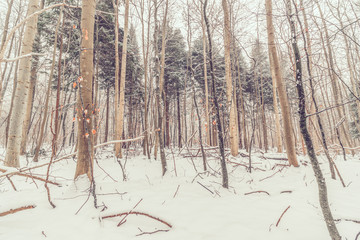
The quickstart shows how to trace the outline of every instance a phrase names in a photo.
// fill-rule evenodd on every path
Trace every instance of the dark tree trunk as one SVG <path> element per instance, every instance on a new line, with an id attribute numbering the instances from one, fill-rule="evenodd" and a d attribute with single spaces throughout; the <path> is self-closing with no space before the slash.
<path id="1" fill-rule="evenodd" d="M 307 128 L 306 119 L 305 95 L 303 86 L 302 77 L 302 73 L 301 58 L 297 43 L 297 39 L 296 35 L 295 24 L 291 10 L 291 4 L 290 0 L 287 0 L 287 12 L 290 24 L 292 35 L 292 44 L 296 65 L 296 86 L 298 94 L 299 100 L 299 104 L 300 126 L 303 137 L 308 151 L 307 151 L 314 171 L 318 186 L 319 192 L 319 198 L 320 204 L 322 211 L 331 239 L 336 240 L 340 240 L 341 238 L 335 223 L 329 206 L 327 194 L 327 188 L 326 183 L 316 156 L 311 138 Z"/>
<path id="2" fill-rule="evenodd" d="M 222 185 L 224 188 L 228 188 L 228 174 L 226 165 L 225 154 L 224 145 L 224 141 L 221 123 L 220 112 L 218 101 L 216 93 L 215 82 L 215 76 L 213 62 L 212 47 L 212 43 L 210 27 L 208 19 L 206 14 L 207 0 L 205 0 L 204 7 L 203 12 L 204 10 L 204 18 L 206 25 L 209 44 L 209 54 L 210 70 L 212 81 L 212 89 L 216 115 L 217 132 L 219 141 L 219 148 L 221 157 L 222 179 Z"/>

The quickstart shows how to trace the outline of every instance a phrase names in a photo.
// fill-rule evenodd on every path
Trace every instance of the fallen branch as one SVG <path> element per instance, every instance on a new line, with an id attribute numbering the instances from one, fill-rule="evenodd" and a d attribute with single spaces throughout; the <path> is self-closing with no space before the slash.
<path id="1" fill-rule="evenodd" d="M 0 217 L 5 216 L 11 214 L 13 214 L 17 212 L 29 209 L 35 208 L 37 206 L 33 205 L 28 205 L 30 206 L 26 206 L 14 209 L 11 209 L 8 211 L 0 213 Z"/>
<path id="2" fill-rule="evenodd" d="M 263 191 L 259 190 L 260 191 L 255 191 L 246 193 L 243 195 L 249 195 L 255 193 L 265 193 L 270 196 L 270 195 L 267 191 Z"/>
<path id="3" fill-rule="evenodd" d="M 262 179 L 259 180 L 260 182 L 267 179 L 272 177 L 276 174 L 280 172 L 284 169 L 284 167 L 280 169 L 271 175 Z"/>
<path id="4" fill-rule="evenodd" d="M 277 228 L 279 224 L 281 219 L 286 212 L 290 207 L 290 204 L 283 212 L 278 220 L 276 224 L 276 226 Z"/>
<path id="5" fill-rule="evenodd" d="M 208 188 L 202 184 L 198 181 L 196 182 L 199 184 L 207 190 L 213 194 L 215 193 Z"/>
<path id="6" fill-rule="evenodd" d="M 6 176 L 8 180 L 11 184 L 14 190 L 17 191 L 17 190 L 13 182 L 9 176 Z"/>
<path id="7" fill-rule="evenodd" d="M 172 225 L 165 221 L 157 217 L 155 217 L 149 214 L 141 212 L 134 211 L 132 212 L 127 212 L 116 214 L 115 215 L 103 216 L 102 219 L 112 218 L 114 217 L 118 217 L 126 215 L 134 214 L 135 215 L 140 215 L 145 216 L 158 221 L 166 225 L 171 228 L 172 228 Z"/>
<path id="8" fill-rule="evenodd" d="M 28 174 L 20 173 L 21 172 L 16 172 L 11 175 L 16 175 L 30 178 L 45 182 L 58 186 L 62 186 L 59 183 L 53 182 L 49 180 L 44 179 L 39 177 Z M 5 169 L 1 169 L 0 167 L 0 172 L 1 172 L 5 173 L 6 171 Z M 5 175 L 10 181 L 9 175 Z M 1 175 L 0 177 L 2 177 Z"/>
<path id="9" fill-rule="evenodd" d="M 157 231 L 149 232 L 143 232 L 139 234 L 135 235 L 138 236 L 139 236 L 147 234 L 152 234 L 160 232 L 167 232 L 170 230 L 155 230 Z"/>
<path id="10" fill-rule="evenodd" d="M 360 220 L 346 219 L 335 219 L 333 220 L 337 222 L 340 221 L 348 221 L 360 224 Z"/>
<path id="11" fill-rule="evenodd" d="M 138 203 L 123 217 L 125 218 L 121 218 L 123 219 L 118 223 L 117 227 L 118 227 L 127 221 L 125 220 L 129 214 L 131 214 L 133 211 L 140 203 L 143 199 L 140 199 Z"/>
<path id="12" fill-rule="evenodd" d="M 173 194 L 173 198 L 175 198 L 177 194 L 180 187 L 180 185 L 178 185 L 177 189 L 174 195 Z"/>

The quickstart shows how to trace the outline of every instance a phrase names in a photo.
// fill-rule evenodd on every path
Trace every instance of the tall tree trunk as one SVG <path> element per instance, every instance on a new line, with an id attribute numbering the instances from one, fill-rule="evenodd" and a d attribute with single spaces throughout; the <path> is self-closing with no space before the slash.
<path id="1" fill-rule="evenodd" d="M 272 20 L 272 0 L 266 0 L 266 14 L 267 24 L 268 42 L 271 54 L 272 60 L 273 65 L 275 74 L 276 83 L 278 90 L 279 97 L 281 108 L 283 120 L 284 127 L 285 143 L 287 154 L 290 165 L 297 167 L 299 166 L 296 156 L 295 146 L 294 141 L 292 134 L 291 120 L 290 111 L 290 107 L 288 101 L 286 92 L 286 88 L 283 80 L 279 61 L 276 49 L 274 32 L 274 28 Z"/>
<path id="2" fill-rule="evenodd" d="M 125 89 L 126 69 L 127 49 L 128 29 L 129 7 L 129 0 L 126 0 L 125 3 L 124 29 L 124 33 L 122 49 L 121 71 L 120 78 L 120 91 L 119 102 L 118 117 L 116 125 L 116 128 L 118 132 L 117 136 L 121 136 L 123 132 L 124 122 L 125 99 Z M 122 158 L 121 148 L 121 144 L 118 144 L 116 148 L 116 153 L 115 153 L 117 157 Z"/>
<path id="3" fill-rule="evenodd" d="M 226 94 L 227 92 L 227 107 L 230 111 L 229 127 L 230 137 L 230 142 L 231 154 L 236 157 L 238 154 L 239 141 L 238 136 L 238 128 L 236 120 L 236 112 L 237 112 L 235 99 L 234 98 L 234 92 L 232 84 L 231 69 L 231 58 L 230 54 L 231 42 L 231 35 L 230 20 L 229 11 L 228 7 L 227 0 L 222 0 L 222 6 L 224 14 L 224 35 L 225 57 L 225 77 L 227 89 Z"/>
<path id="4" fill-rule="evenodd" d="M 8 7 L 5 19 L 4 26 L 2 34 L 2 37 L 0 45 L 0 52 L 2 51 L 7 37 L 8 29 L 9 22 L 12 8 L 14 0 L 10 0 L 12 1 L 8 2 Z M 6 90 L 2 88 L 6 70 L 4 68 L 4 72 L 2 73 L 0 68 L 0 97 L 2 94 L 4 92 L 1 92 Z M 2 105 L 2 101 L 3 99 L 1 96 L 0 102 L 0 117 L 1 115 Z M 14 38 L 12 38 L 11 41 L 11 46 L 12 44 Z M 16 20 L 16 24 L 17 22 L 19 20 Z M 11 51 L 10 49 L 9 54 Z M 1 65 L 0 67 L 1 69 Z M 11 50 L 11 47 L 10 48 Z"/>
<path id="5" fill-rule="evenodd" d="M 205 94 L 205 115 L 206 123 L 205 121 L 206 131 L 206 141 L 207 145 L 211 145 L 210 141 L 211 135 L 211 130 L 210 132 L 211 124 L 209 114 L 209 96 L 207 70 L 207 50 L 206 31 L 206 27 L 204 21 L 204 16 L 202 12 L 201 17 L 202 36 L 203 52 L 203 56 L 204 74 L 204 78 L 205 90 L 204 88 Z"/>
<path id="6" fill-rule="evenodd" d="M 319 198 L 320 204 L 323 214 L 330 236 L 332 240 L 340 240 L 341 238 L 335 223 L 329 206 L 327 194 L 327 190 L 326 183 L 321 170 L 313 147 L 312 140 L 309 133 L 307 129 L 306 119 L 306 115 L 305 96 L 302 79 L 302 73 L 301 58 L 297 43 L 297 39 L 296 35 L 295 24 L 291 10 L 291 4 L 290 0 L 287 0 L 287 11 L 289 18 L 290 25 L 292 36 L 292 44 L 295 58 L 296 66 L 296 84 L 299 100 L 299 104 L 300 124 L 301 132 L 305 141 L 307 147 L 308 153 L 315 175 L 318 184 L 319 192 Z"/>
<path id="7" fill-rule="evenodd" d="M 208 52 L 209 51 L 210 70 L 212 81 L 212 91 L 213 95 L 216 114 L 217 134 L 218 134 L 219 144 L 219 148 L 221 157 L 222 181 L 222 185 L 224 188 L 228 188 L 228 174 L 227 170 L 225 157 L 224 140 L 222 128 L 221 124 L 220 111 L 219 105 L 216 93 L 215 82 L 215 75 L 213 63 L 212 42 L 211 35 L 210 26 L 206 13 L 207 4 L 208 0 L 205 0 L 203 11 L 204 11 L 204 19 L 206 24 L 209 46 Z"/>
<path id="8" fill-rule="evenodd" d="M 31 57 L 21 58 L 19 64 L 19 78 L 17 84 L 15 93 L 13 110 L 11 116 L 9 130 L 8 142 L 6 150 L 5 163 L 6 166 L 15 167 L 20 167 L 19 159 L 21 139 L 22 135 L 22 128 L 26 110 L 26 100 L 29 93 L 30 78 L 31 62 Z M 24 35 L 22 48 L 21 55 L 29 54 L 32 52 L 33 44 L 35 37 L 37 25 L 38 16 L 34 16 L 27 21 Z M 39 7 L 39 0 L 29 0 L 28 7 L 27 16 L 28 16 L 37 11 Z"/>
<path id="9" fill-rule="evenodd" d="M 163 53 L 161 56 L 161 61 L 159 57 L 158 43 L 157 45 L 158 40 L 157 36 L 159 32 L 158 31 L 157 15 L 158 5 L 157 0 L 154 0 L 155 9 L 154 16 L 154 22 L 155 26 L 154 35 L 154 44 L 156 60 L 156 94 L 157 116 L 157 140 L 159 145 L 161 162 L 162 166 L 162 175 L 164 176 L 167 170 L 166 156 L 165 156 L 163 136 L 162 137 L 163 119 L 162 110 L 164 106 L 161 96 L 163 91 L 162 80 L 160 80 L 162 75 L 160 71 L 164 69 L 164 65 L 165 61 L 163 58 L 165 58 L 165 47 L 165 43 L 162 43 L 163 47 L 162 49 Z M 166 34 L 166 20 L 167 16 L 166 16 L 168 8 L 168 0 L 166 0 L 166 6 L 165 15 L 163 21 L 163 30 L 162 32 L 163 36 Z M 162 42 L 166 41 L 164 37 L 163 37 Z"/>
<path id="10" fill-rule="evenodd" d="M 94 28 L 96 1 L 94 0 L 88 0 L 82 2 L 81 24 L 82 30 L 80 64 L 80 71 L 81 75 L 79 78 L 79 86 L 78 90 L 79 92 L 77 100 L 77 104 L 78 112 L 77 110 L 78 124 L 78 147 L 77 164 L 74 179 L 81 175 L 86 174 L 93 184 L 93 163 L 94 159 L 93 136 L 93 118 L 92 93 L 93 71 L 93 48 Z"/>
<path id="11" fill-rule="evenodd" d="M 115 116 L 114 120 L 115 124 L 115 132 L 114 139 L 116 140 L 120 140 L 121 136 L 121 134 L 120 130 L 118 126 L 119 120 L 119 115 L 120 93 L 120 83 L 119 79 L 120 73 L 119 75 L 120 70 L 119 57 L 119 8 L 119 1 L 121 0 L 113 0 L 113 4 L 115 17 L 115 66 L 115 96 L 114 100 L 115 110 Z M 121 150 L 121 143 L 117 143 L 116 145 L 115 143 L 115 151 L 116 157 Z"/>
<path id="12" fill-rule="evenodd" d="M 141 10 L 140 14 L 142 30 L 142 52 L 143 56 L 144 74 L 144 128 L 144 155 L 147 155 L 148 159 L 150 159 L 149 138 L 149 133 L 148 112 L 148 84 L 148 58 L 149 54 L 150 40 L 145 45 L 145 21 L 144 17 L 145 5 L 145 0 L 141 0 Z M 150 26 L 151 14 L 150 9 L 148 13 L 147 38 L 148 40 L 150 39 Z"/>
<path id="13" fill-rule="evenodd" d="M 48 117 L 48 111 L 51 92 L 51 89 L 54 72 L 55 64 L 55 60 L 57 48 L 58 32 L 60 25 L 62 17 L 62 10 L 61 10 L 57 23 L 55 31 L 55 35 L 54 40 L 52 62 L 48 83 L 45 101 L 44 107 L 43 114 L 40 114 L 40 116 L 43 116 L 42 122 L 40 128 L 40 132 L 37 144 L 35 150 L 34 158 L 33 161 L 38 163 L 38 159 L 41 146 L 43 142 L 45 128 Z"/>

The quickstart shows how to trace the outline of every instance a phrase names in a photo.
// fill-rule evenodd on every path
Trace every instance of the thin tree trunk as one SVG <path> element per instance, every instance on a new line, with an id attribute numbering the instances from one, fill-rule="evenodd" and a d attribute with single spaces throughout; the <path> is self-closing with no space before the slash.
<path id="1" fill-rule="evenodd" d="M 161 56 L 161 61 L 159 57 L 158 44 L 158 37 L 157 39 L 158 31 L 157 15 L 158 5 L 157 0 L 154 0 L 155 9 L 154 16 L 154 22 L 155 26 L 154 35 L 154 39 L 156 62 L 156 94 L 157 116 L 157 134 L 158 138 L 157 139 L 160 150 L 160 155 L 162 167 L 162 175 L 164 176 L 167 170 L 166 158 L 164 148 L 164 143 L 162 133 L 163 124 L 162 113 L 163 105 L 161 95 L 163 91 L 163 86 L 161 86 L 162 81 L 160 80 L 161 76 L 161 69 L 164 69 L 164 65 L 159 63 L 163 63 L 166 61 L 162 58 L 165 58 L 165 44 L 163 43 L 163 47 L 162 49 L 163 53 Z M 168 6 L 168 0 L 166 0 L 166 6 L 165 15 L 163 21 L 163 30 L 162 32 L 163 36 L 166 34 L 166 17 Z M 166 41 L 165 40 L 164 36 L 162 41 Z"/>
<path id="2" fill-rule="evenodd" d="M 20 59 L 19 66 L 19 78 L 17 84 L 15 93 L 13 110 L 11 116 L 9 130 L 8 144 L 7 145 L 5 160 L 5 165 L 12 167 L 20 167 L 19 159 L 22 129 L 24 119 L 26 110 L 26 103 L 27 95 L 29 94 L 30 76 L 31 61 L 31 57 L 29 57 Z M 27 21 L 24 35 L 22 48 L 21 55 L 31 54 L 32 50 L 33 44 L 35 37 L 37 25 L 37 16 L 34 16 Z M 37 11 L 39 7 L 39 0 L 29 0 L 27 16 L 28 16 Z"/>
<path id="3" fill-rule="evenodd" d="M 299 166 L 296 156 L 294 141 L 292 134 L 291 119 L 290 112 L 290 108 L 287 97 L 286 90 L 282 76 L 280 65 L 276 49 L 274 32 L 274 28 L 272 20 L 272 0 L 266 0 L 266 12 L 268 40 L 269 47 L 271 52 L 272 61 L 274 69 L 280 102 L 283 119 L 285 140 L 285 144 L 288 158 L 290 165 L 297 167 Z"/>
<path id="4" fill-rule="evenodd" d="M 54 72 L 55 65 L 55 61 L 57 46 L 58 32 L 60 25 L 62 17 L 62 11 L 61 11 L 58 19 L 55 31 L 55 35 L 54 42 L 53 50 L 52 63 L 50 71 L 46 96 L 44 107 L 44 111 L 42 112 L 45 114 L 40 114 L 40 116 L 43 115 L 43 119 L 40 128 L 40 132 L 37 144 L 35 150 L 35 152 L 33 160 L 34 162 L 38 162 L 38 159 L 41 146 L 43 142 L 45 127 L 47 121 L 48 115 L 49 102 L 50 100 L 51 88 Z"/>
<path id="5" fill-rule="evenodd" d="M 305 141 L 307 147 L 308 153 L 315 175 L 318 184 L 319 192 L 319 198 L 320 204 L 323 214 L 330 236 L 332 240 L 339 240 L 341 239 L 340 235 L 338 231 L 331 212 L 328 201 L 326 183 L 321 170 L 313 147 L 312 140 L 309 133 L 307 129 L 306 119 L 306 115 L 305 96 L 302 79 L 302 73 L 301 58 L 297 43 L 297 39 L 296 35 L 295 24 L 291 10 L 291 4 L 290 0 L 287 0 L 287 13 L 289 17 L 290 26 L 292 34 L 292 44 L 295 58 L 296 66 L 296 84 L 299 100 L 299 106 L 300 122 L 301 132 Z"/>
<path id="6" fill-rule="evenodd" d="M 217 132 L 219 141 L 219 148 L 221 157 L 220 162 L 221 160 L 222 178 L 222 185 L 224 188 L 228 188 L 228 174 L 227 170 L 225 157 L 224 142 L 223 133 L 221 124 L 220 111 L 217 97 L 216 93 L 215 82 L 215 75 L 213 63 L 212 42 L 210 29 L 210 25 L 206 14 L 207 2 L 209 1 L 205 0 L 203 11 L 204 11 L 204 18 L 206 25 L 207 29 L 207 33 L 209 45 L 209 53 L 210 69 L 212 81 L 212 89 L 215 107 L 216 115 Z"/>
<path id="7" fill-rule="evenodd" d="M 203 52 L 203 56 L 204 74 L 204 78 L 205 90 L 204 88 L 205 94 L 205 115 L 206 123 L 205 121 L 206 131 L 206 141 L 207 145 L 211 145 L 210 141 L 211 135 L 210 136 L 211 130 L 210 132 L 211 124 L 209 114 L 209 96 L 207 70 L 207 51 L 206 32 L 206 27 L 204 21 L 204 16 L 202 12 L 201 17 L 202 36 Z"/>

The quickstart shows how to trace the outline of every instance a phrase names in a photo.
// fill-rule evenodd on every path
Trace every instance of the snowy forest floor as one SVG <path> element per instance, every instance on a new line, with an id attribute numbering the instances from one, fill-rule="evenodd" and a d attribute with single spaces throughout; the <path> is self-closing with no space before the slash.
<path id="1" fill-rule="evenodd" d="M 50 176 L 50 180 L 59 183 L 61 187 L 49 185 L 52 199 L 57 208 L 53 209 L 48 202 L 46 190 L 43 182 L 15 175 L 11 178 L 18 191 L 15 191 L 7 178 L 0 178 L 0 214 L 8 210 L 35 204 L 35 208 L 0 217 L 0 240 L 45 239 L 63 240 L 67 239 L 108 240 L 116 239 L 197 240 L 264 239 L 321 240 L 330 238 L 319 206 L 317 185 L 310 162 L 306 156 L 297 156 L 302 167 L 296 168 L 286 166 L 287 162 L 277 158 L 285 158 L 286 154 L 253 152 L 252 159 L 254 168 L 250 174 L 247 170 L 248 157 L 228 157 L 229 189 L 224 189 L 221 185 L 220 164 L 215 150 L 208 150 L 208 163 L 211 168 L 208 172 L 203 172 L 201 155 L 191 158 L 198 152 L 167 150 L 168 173 L 162 178 L 160 160 L 149 160 L 141 154 L 141 149 L 125 151 L 126 158 L 120 160 L 125 167 L 126 181 L 123 181 L 122 169 L 114 157 L 110 146 L 97 151 L 95 169 L 96 192 L 99 208 L 95 209 L 93 198 L 89 193 L 89 181 L 85 176 L 73 182 L 76 164 L 72 158 L 52 164 Z M 327 182 L 329 201 L 335 219 L 341 219 L 336 222 L 343 239 L 354 239 L 360 231 L 360 224 L 349 220 L 360 221 L 360 163 L 359 156 L 349 157 L 346 163 L 340 155 L 335 161 L 347 187 L 343 187 L 340 181 L 331 179 L 328 165 L 325 158 L 320 155 L 319 160 Z M 126 222 L 117 227 L 124 216 L 104 219 L 101 217 L 115 214 L 128 212 L 131 210 L 146 213 L 170 223 L 172 227 L 146 216 L 132 214 L 126 217 Z M 30 173 L 45 179 L 47 167 L 41 167 Z M 50 157 L 48 153 L 38 164 L 47 163 Z M 4 150 L 0 148 L 0 159 L 4 159 Z M 21 166 L 26 166 L 25 157 Z M 0 161 L 1 169 L 4 161 Z M 32 162 L 28 166 L 36 166 Z"/>

